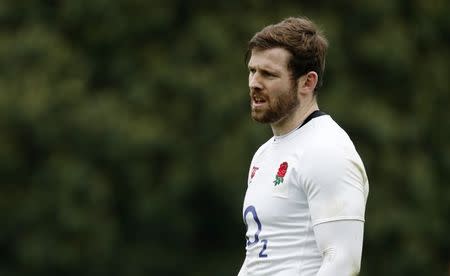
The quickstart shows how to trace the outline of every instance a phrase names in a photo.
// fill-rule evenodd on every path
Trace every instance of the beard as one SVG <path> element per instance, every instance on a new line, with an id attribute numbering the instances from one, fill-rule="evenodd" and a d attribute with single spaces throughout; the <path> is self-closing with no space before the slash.
<path id="1" fill-rule="evenodd" d="M 297 96 L 297 85 L 293 85 L 290 90 L 277 96 L 270 97 L 266 97 L 266 102 L 267 106 L 260 108 L 252 108 L 251 113 L 252 118 L 256 121 L 262 123 L 268 123 L 270 124 L 275 123 L 289 116 L 293 111 L 300 103 L 300 102 Z"/>

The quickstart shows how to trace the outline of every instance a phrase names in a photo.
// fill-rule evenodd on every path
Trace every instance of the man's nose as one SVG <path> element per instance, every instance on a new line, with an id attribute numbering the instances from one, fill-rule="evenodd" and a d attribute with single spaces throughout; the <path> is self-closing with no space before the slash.
<path id="1" fill-rule="evenodd" d="M 262 89 L 262 85 L 257 73 L 253 74 L 254 75 L 249 76 L 249 88 L 253 90 L 253 89 L 257 90 Z"/>

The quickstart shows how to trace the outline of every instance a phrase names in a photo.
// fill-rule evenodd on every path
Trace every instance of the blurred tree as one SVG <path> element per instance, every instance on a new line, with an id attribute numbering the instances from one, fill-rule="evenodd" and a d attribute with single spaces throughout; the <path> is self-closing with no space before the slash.
<path id="1" fill-rule="evenodd" d="M 423 1 L 318 1 L 303 3 L 288 1 L 222 1 L 140 0 L 20 1 L 4 0 L 0 5 L 0 172 L 2 182 L 0 196 L 0 275 L 235 275 L 244 257 L 244 226 L 241 219 L 241 207 L 250 158 L 259 145 L 271 136 L 269 128 L 250 122 L 248 107 L 247 73 L 243 57 L 248 39 L 262 27 L 288 16 L 306 15 L 318 22 L 329 37 L 330 45 L 324 89 L 320 93 L 320 106 L 349 132 L 365 162 L 371 185 L 368 204 L 362 275 L 445 275 L 450 261 L 450 188 L 447 184 L 450 177 L 449 68 L 450 4 L 445 0 Z"/>

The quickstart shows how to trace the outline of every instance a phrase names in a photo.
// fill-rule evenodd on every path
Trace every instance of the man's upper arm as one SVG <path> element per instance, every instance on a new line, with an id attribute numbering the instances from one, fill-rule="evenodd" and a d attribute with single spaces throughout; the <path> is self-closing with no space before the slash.
<path id="1" fill-rule="evenodd" d="M 364 221 L 365 209 L 368 187 L 367 179 L 363 165 L 356 152 L 347 153 L 338 148 L 331 147 L 327 148 L 321 148 L 311 152 L 308 162 L 303 167 L 303 188 L 307 196 L 312 221 L 314 225 L 326 222 L 341 220 L 357 220 Z"/>

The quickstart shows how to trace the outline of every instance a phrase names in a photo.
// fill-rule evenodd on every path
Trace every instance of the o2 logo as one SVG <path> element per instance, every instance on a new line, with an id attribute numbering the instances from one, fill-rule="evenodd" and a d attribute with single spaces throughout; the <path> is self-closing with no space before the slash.
<path id="1" fill-rule="evenodd" d="M 252 204 L 245 209 L 243 216 L 244 216 L 244 223 L 246 224 L 247 228 L 247 233 L 246 238 L 247 242 L 247 246 L 251 246 L 256 244 L 260 242 L 263 244 L 262 247 L 261 251 L 259 253 L 259 257 L 262 258 L 268 257 L 268 256 L 265 252 L 267 248 L 267 245 L 268 241 L 264 239 L 265 240 L 259 240 L 259 235 L 262 229 L 262 225 L 258 217 L 255 207 Z M 254 224 L 252 222 L 256 223 L 256 228 L 254 234 L 249 233 L 250 228 L 254 228 Z M 251 217 L 249 222 L 248 220 L 247 222 L 248 217 Z"/>

